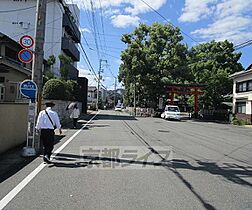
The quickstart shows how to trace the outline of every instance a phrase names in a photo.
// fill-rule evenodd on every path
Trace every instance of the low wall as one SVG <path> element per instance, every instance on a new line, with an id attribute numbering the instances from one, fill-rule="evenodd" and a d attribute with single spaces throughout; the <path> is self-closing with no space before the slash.
<path id="1" fill-rule="evenodd" d="M 141 108 L 137 107 L 136 110 L 136 116 L 138 117 L 142 116 L 143 117 L 149 117 L 154 115 L 154 109 L 152 108 Z M 134 107 L 126 107 L 126 113 L 127 111 L 130 115 L 134 115 Z"/>
<path id="2" fill-rule="evenodd" d="M 57 112 L 59 116 L 61 123 L 66 123 L 71 120 L 70 118 L 71 110 L 66 110 L 66 107 L 71 103 L 73 103 L 69 101 L 53 100 L 49 100 L 52 101 L 55 103 L 55 107 L 54 105 L 53 110 Z M 77 105 L 81 112 L 82 108 L 82 104 L 81 102 L 77 102 Z M 44 100 L 42 103 L 42 109 L 43 109 L 47 108 L 45 106 L 45 102 L 46 104 L 47 100 Z"/>
<path id="3" fill-rule="evenodd" d="M 5 103 L 0 105 L 0 153 L 1 153 L 9 149 L 19 145 L 25 142 L 26 140 L 27 122 L 28 108 L 28 104 L 26 103 Z"/>
<path id="4" fill-rule="evenodd" d="M 2 153 L 25 142 L 26 142 L 27 129 L 28 103 L 0 103 L 0 153 Z M 56 105 L 52 109 L 58 112 L 60 118 L 61 124 L 65 124 L 71 120 L 69 116 L 70 116 L 71 110 L 66 110 L 66 107 L 72 102 L 66 101 L 60 101 L 52 100 Z M 44 105 L 46 101 L 42 101 L 42 110 L 46 106 Z M 82 103 L 78 103 L 78 108 L 81 110 Z"/>

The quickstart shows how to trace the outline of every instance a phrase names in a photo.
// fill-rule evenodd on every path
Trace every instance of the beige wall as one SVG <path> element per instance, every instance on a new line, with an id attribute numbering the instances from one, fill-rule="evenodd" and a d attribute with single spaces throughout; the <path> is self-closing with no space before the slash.
<path id="1" fill-rule="evenodd" d="M 5 100 L 3 101 L 7 101 L 10 102 L 10 101 L 14 102 L 16 100 L 17 92 L 17 86 L 18 82 L 21 82 L 28 78 L 28 76 L 20 72 L 14 70 L 10 70 L 10 72 L 6 73 L 0 73 L 0 77 L 4 77 L 5 79 L 5 84 L 4 82 L 5 90 Z"/>
<path id="2" fill-rule="evenodd" d="M 0 153 L 7 151 L 7 150 L 26 142 L 27 128 L 28 107 L 28 103 L 13 103 L 0 103 Z M 60 118 L 61 124 L 65 124 L 71 121 L 70 117 L 71 110 L 66 110 L 67 105 L 72 102 L 65 101 L 53 100 L 56 105 L 53 109 L 58 113 Z M 42 102 L 42 109 L 44 109 L 46 100 Z M 81 110 L 81 103 L 77 103 L 80 110 Z"/>
<path id="3" fill-rule="evenodd" d="M 0 153 L 5 151 L 18 145 L 26 141 L 27 121 L 27 114 L 28 104 L 20 103 L 21 104 L 13 103 L 2 103 L 4 104 L 0 104 Z"/>

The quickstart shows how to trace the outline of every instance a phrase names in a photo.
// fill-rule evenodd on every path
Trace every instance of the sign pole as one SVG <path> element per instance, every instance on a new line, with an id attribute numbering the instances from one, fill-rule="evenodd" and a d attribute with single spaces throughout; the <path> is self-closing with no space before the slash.
<path id="1" fill-rule="evenodd" d="M 46 10 L 47 0 L 37 0 L 37 5 L 35 32 L 35 42 L 33 62 L 32 69 L 32 80 L 36 83 L 38 88 L 37 97 L 37 110 L 35 111 L 39 112 L 41 109 L 42 90 L 43 80 L 43 76 L 42 71 L 43 73 L 43 69 L 44 49 L 43 51 L 44 46 L 45 30 L 46 14 Z M 35 150 L 40 151 L 41 147 L 40 141 L 39 138 L 35 138 L 34 141 Z"/>
<path id="2" fill-rule="evenodd" d="M 28 115 L 27 122 L 28 120 L 27 133 L 27 138 L 26 147 L 23 148 L 22 152 L 22 156 L 27 157 L 36 155 L 35 146 L 34 148 L 35 129 L 35 117 L 37 113 L 36 112 L 36 106 L 35 101 L 36 103 L 37 88 L 37 84 L 30 80 L 24 80 L 20 85 L 20 91 L 22 95 L 30 99 L 29 105 L 28 108 Z"/>

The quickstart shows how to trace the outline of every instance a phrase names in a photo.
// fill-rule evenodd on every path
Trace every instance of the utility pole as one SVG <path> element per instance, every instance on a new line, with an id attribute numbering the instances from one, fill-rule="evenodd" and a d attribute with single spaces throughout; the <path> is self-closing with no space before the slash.
<path id="1" fill-rule="evenodd" d="M 32 70 L 32 79 L 37 85 L 38 90 L 37 91 L 37 98 L 36 111 L 40 112 L 41 108 L 42 94 L 43 76 L 42 67 L 43 69 L 44 49 L 45 30 L 46 14 L 46 10 L 47 0 L 37 0 L 36 18 L 35 27 L 35 41 L 34 52 Z M 35 149 L 39 150 L 41 146 L 38 137 L 35 141 L 35 138 L 34 141 Z"/>
<path id="2" fill-rule="evenodd" d="M 100 59 L 99 65 L 98 76 L 97 92 L 97 97 L 96 108 L 97 112 L 99 108 L 99 95 L 100 85 L 100 81 L 102 78 L 101 79 L 101 74 L 103 71 L 102 66 L 102 62 L 106 62 L 107 64 L 107 60 Z"/>
<path id="3" fill-rule="evenodd" d="M 114 108 L 116 105 L 116 92 L 117 82 L 117 78 L 115 77 L 114 91 Z"/>
<path id="4" fill-rule="evenodd" d="M 136 78 L 134 78 L 134 116 L 136 116 Z"/>

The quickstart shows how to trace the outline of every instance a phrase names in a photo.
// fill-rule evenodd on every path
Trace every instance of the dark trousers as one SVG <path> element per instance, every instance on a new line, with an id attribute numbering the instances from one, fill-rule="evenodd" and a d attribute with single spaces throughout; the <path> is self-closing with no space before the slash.
<path id="1" fill-rule="evenodd" d="M 41 129 L 41 133 L 40 137 L 42 142 L 43 142 L 44 156 L 47 156 L 49 159 L 50 157 L 51 156 L 54 145 L 54 130 L 52 129 Z"/>
<path id="2" fill-rule="evenodd" d="M 73 118 L 73 126 L 76 127 L 77 125 L 78 118 Z"/>

